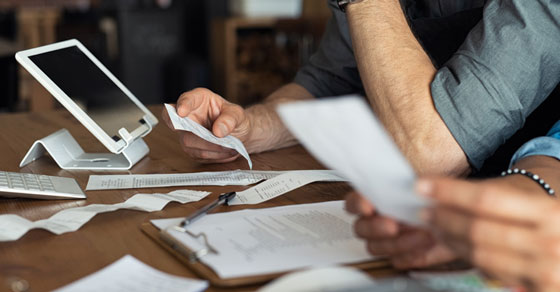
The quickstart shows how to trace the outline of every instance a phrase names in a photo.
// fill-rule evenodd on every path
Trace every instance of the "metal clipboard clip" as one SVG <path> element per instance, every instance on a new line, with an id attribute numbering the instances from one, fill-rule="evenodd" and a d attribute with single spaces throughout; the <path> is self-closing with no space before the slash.
<path id="1" fill-rule="evenodd" d="M 161 229 L 160 237 L 175 250 L 184 256 L 192 263 L 199 261 L 203 257 L 208 254 L 219 254 L 216 248 L 215 248 L 209 243 L 207 235 L 203 232 L 195 234 L 188 230 L 180 226 L 171 226 L 167 228 L 162 230 Z M 186 234 L 204 245 L 204 247 L 197 250 L 193 250 L 186 245 L 187 244 L 181 242 L 172 235 L 171 230 L 177 231 Z M 202 239 L 202 242 L 199 240 Z"/>
<path id="2" fill-rule="evenodd" d="M 187 258 L 192 263 L 197 261 L 202 257 L 208 254 L 218 254 L 217 250 L 209 243 L 208 238 L 204 232 L 197 234 L 195 234 L 186 229 L 185 227 L 191 224 L 218 206 L 225 205 L 236 196 L 236 192 L 229 192 L 220 195 L 217 199 L 204 206 L 181 221 L 180 225 L 171 226 L 161 231 L 161 238 L 171 246 L 175 250 Z M 198 250 L 193 251 L 184 244 L 178 240 L 168 231 L 174 230 L 188 235 L 200 243 L 200 238 L 202 238 L 205 247 Z"/>

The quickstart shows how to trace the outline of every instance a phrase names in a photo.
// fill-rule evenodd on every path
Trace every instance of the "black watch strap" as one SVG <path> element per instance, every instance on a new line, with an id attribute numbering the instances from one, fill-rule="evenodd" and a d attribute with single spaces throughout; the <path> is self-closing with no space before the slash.
<path id="1" fill-rule="evenodd" d="M 350 3 L 355 3 L 365 1 L 363 0 L 337 0 L 337 3 L 339 8 L 342 12 L 346 12 L 347 5 L 352 4 Z"/>

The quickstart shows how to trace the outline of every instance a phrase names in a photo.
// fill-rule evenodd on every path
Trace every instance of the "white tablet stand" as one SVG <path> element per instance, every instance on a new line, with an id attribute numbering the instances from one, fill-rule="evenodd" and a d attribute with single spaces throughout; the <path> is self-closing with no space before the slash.
<path id="1" fill-rule="evenodd" d="M 48 152 L 61 169 L 78 170 L 127 170 L 149 153 L 149 149 L 147 145 L 141 137 L 131 141 L 130 134 L 123 127 L 119 132 L 127 145 L 119 154 L 107 153 L 85 153 L 84 151 L 70 133 L 67 129 L 62 129 L 42 139 L 35 141 L 21 162 L 20 168 L 32 162 L 41 157 Z M 149 132 L 151 131 L 151 126 Z"/>

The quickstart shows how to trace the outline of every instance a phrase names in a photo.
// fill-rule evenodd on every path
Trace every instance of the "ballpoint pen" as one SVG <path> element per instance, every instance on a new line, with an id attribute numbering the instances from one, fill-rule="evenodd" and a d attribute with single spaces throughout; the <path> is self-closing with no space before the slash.
<path id="1" fill-rule="evenodd" d="M 185 218 L 179 225 L 179 227 L 183 228 L 192 223 L 215 208 L 221 205 L 227 205 L 229 201 L 233 199 L 236 195 L 236 193 L 234 192 L 228 192 L 230 193 L 225 193 L 220 195 L 216 200 L 205 206 L 200 209 L 191 215 Z"/>

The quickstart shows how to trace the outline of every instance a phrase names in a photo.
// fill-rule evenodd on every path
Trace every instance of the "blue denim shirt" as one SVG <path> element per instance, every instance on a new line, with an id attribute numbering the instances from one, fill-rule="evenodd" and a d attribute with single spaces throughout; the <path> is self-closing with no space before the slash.
<path id="1" fill-rule="evenodd" d="M 547 134 L 547 136 L 535 138 L 524 144 L 514 155 L 510 163 L 510 168 L 521 159 L 529 156 L 540 155 L 548 156 L 553 157 L 560 160 L 560 121 L 558 121 Z"/>

